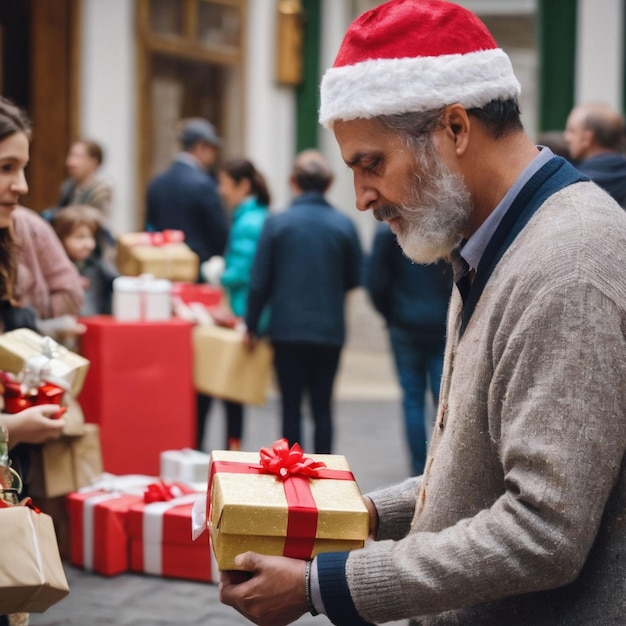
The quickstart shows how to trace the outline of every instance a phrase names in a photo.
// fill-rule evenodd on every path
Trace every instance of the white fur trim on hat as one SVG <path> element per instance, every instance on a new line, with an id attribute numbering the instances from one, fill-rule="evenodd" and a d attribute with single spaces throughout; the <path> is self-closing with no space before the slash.
<path id="1" fill-rule="evenodd" d="M 321 104 L 319 118 L 321 124 L 331 129 L 336 120 L 367 119 L 380 116 L 431 110 L 458 102 L 467 108 L 482 107 L 492 100 L 505 99 L 518 96 L 521 90 L 508 56 L 499 48 L 474 52 L 429 57 L 373 59 L 350 65 L 330 68 L 324 75 L 321 85 Z"/>

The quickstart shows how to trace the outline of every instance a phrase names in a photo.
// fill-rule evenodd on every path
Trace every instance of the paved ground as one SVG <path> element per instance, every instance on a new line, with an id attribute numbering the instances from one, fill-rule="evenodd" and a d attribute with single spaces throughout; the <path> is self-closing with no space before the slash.
<path id="1" fill-rule="evenodd" d="M 105 625 L 160 626 L 171 625 L 212 626 L 242 626 L 249 623 L 233 610 L 218 603 L 216 586 L 155 577 L 128 574 L 108 579 L 66 566 L 71 592 L 69 596 L 43 614 L 30 616 L 32 626 L 96 626 Z M 346 455 L 363 492 L 397 481 L 405 477 L 408 464 L 403 438 L 397 387 L 389 358 L 385 351 L 352 349 L 345 351 L 338 383 L 335 419 L 336 431 L 336 452 Z M 246 421 L 244 449 L 256 450 L 280 437 L 276 400 L 274 395 L 265 407 L 250 409 Z M 222 447 L 223 408 L 218 404 L 213 411 L 206 443 L 208 447 Z M 301 626 L 323 626 L 330 623 L 326 618 L 307 615 L 296 622 Z M 396 626 L 405 625 L 397 621 Z"/>

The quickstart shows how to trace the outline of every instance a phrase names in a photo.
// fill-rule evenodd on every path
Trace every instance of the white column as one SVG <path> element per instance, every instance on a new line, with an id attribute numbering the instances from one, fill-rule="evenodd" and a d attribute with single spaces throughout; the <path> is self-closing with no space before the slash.
<path id="1" fill-rule="evenodd" d="M 246 64 L 246 138 L 245 145 L 248 153 L 242 156 L 249 158 L 262 173 L 266 176 L 272 197 L 272 207 L 280 209 L 285 207 L 290 198 L 288 179 L 293 160 L 295 148 L 295 98 L 293 88 L 280 86 L 274 80 L 275 53 L 276 11 L 273 3 L 255 1 L 248 3 L 247 59 Z"/>
<path id="2" fill-rule="evenodd" d="M 92 139 L 104 146 L 105 160 L 102 172 L 113 184 L 112 228 L 117 232 L 134 230 L 136 223 L 136 143 L 135 60 L 134 3 L 128 0 L 82 0 L 82 15 L 80 67 L 80 134 Z"/>
<path id="3" fill-rule="evenodd" d="M 328 195 L 329 199 L 336 207 L 344 212 L 355 221 L 364 247 L 369 249 L 376 223 L 370 212 L 361 213 L 356 210 L 352 173 L 345 165 L 332 131 L 321 129 L 320 142 L 320 149 L 328 160 L 335 174 L 335 181 Z M 322 76 L 328 68 L 332 66 L 346 30 L 355 16 L 352 11 L 353 5 L 352 0 L 323 0 L 322 9 L 322 34 L 320 68 Z"/>
<path id="4" fill-rule="evenodd" d="M 576 65 L 576 86 L 575 99 L 576 103 L 602 101 L 621 111 L 622 102 L 623 62 L 623 0 L 578 0 L 577 50 Z"/>

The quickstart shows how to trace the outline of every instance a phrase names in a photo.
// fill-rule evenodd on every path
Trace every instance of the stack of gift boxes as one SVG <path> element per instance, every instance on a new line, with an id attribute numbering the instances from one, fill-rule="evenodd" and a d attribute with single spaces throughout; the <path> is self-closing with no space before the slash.
<path id="1" fill-rule="evenodd" d="M 108 577 L 130 571 L 161 576 L 208 582 L 214 581 L 218 571 L 211 561 L 207 539 L 194 541 L 192 535 L 192 513 L 195 501 L 206 498 L 209 455 L 190 449 L 163 451 L 160 456 L 161 474 L 160 478 L 142 475 L 106 476 L 89 488 L 68 495 L 71 535 L 70 563 Z"/>
<path id="2" fill-rule="evenodd" d="M 68 495 L 72 536 L 71 563 L 109 577 L 128 571 L 208 582 L 217 580 L 219 570 L 234 569 L 234 556 L 251 549 L 259 553 L 309 559 L 321 552 L 362 548 L 369 531 L 368 513 L 346 459 L 340 455 L 304 455 L 298 445 L 289 448 L 285 439 L 255 453 L 247 452 L 215 451 L 209 456 L 192 450 L 165 451 L 161 456 L 162 478 L 134 475 L 109 477 L 89 489 Z M 209 482 L 196 482 L 203 475 Z"/>
<path id="3" fill-rule="evenodd" d="M 59 410 L 51 419 L 63 416 L 65 420 L 62 438 L 32 447 L 29 475 L 22 478 L 28 483 L 29 493 L 32 497 L 49 498 L 65 495 L 89 483 L 103 471 L 98 426 L 94 424 L 86 424 L 81 408 L 76 399 L 84 384 L 89 367 L 89 360 L 69 350 L 50 339 L 28 329 L 19 329 L 0 335 L 0 366 L 4 412 L 16 413 L 28 407 L 40 404 L 59 404 Z"/>
<path id="4" fill-rule="evenodd" d="M 30 483 L 31 493 L 45 497 L 64 496 L 69 515 L 70 563 L 108 577 L 128 571 L 202 581 L 215 581 L 219 569 L 232 569 L 234 556 L 247 549 L 308 559 L 321 551 L 353 549 L 362 545 L 368 533 L 367 512 L 345 458 L 334 455 L 304 456 L 298 446 L 289 449 L 284 440 L 255 453 L 216 451 L 210 456 L 194 450 L 196 422 L 195 391 L 249 404 L 263 404 L 271 378 L 271 350 L 265 345 L 252 354 L 244 348 L 241 331 L 198 320 L 198 307 L 205 311 L 220 305 L 220 290 L 187 282 L 168 282 L 167 316 L 149 309 L 158 301 L 144 294 L 160 292 L 147 286 L 152 281 L 195 281 L 198 270 L 197 260 L 176 233 L 131 233 L 118 239 L 118 261 L 123 277 L 137 280 L 138 315 L 98 316 L 82 319 L 86 327 L 77 354 L 25 328 L 0 336 L 0 368 L 3 372 L 5 411 L 17 411 L 31 403 L 56 402 L 67 419 L 63 439 L 39 446 L 32 463 L 42 480 Z M 183 316 L 170 316 L 171 311 L 183 311 Z M 149 271 L 154 278 L 139 276 Z"/>

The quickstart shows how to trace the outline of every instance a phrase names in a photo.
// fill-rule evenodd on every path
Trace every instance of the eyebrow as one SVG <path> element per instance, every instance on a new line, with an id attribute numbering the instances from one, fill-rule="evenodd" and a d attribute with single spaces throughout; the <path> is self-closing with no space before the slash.
<path id="1" fill-rule="evenodd" d="M 345 162 L 348 167 L 353 167 L 357 165 L 365 159 L 370 158 L 375 153 L 371 152 L 361 151 L 354 154 L 351 158 L 346 160 Z"/>

